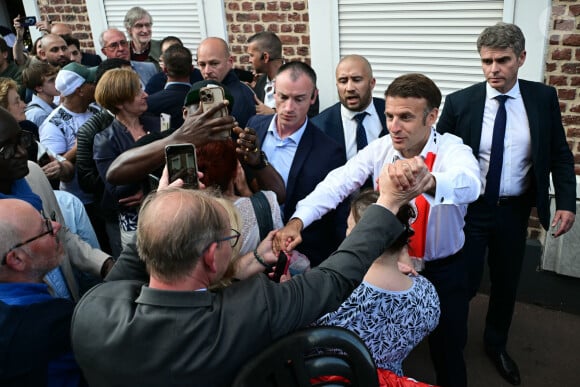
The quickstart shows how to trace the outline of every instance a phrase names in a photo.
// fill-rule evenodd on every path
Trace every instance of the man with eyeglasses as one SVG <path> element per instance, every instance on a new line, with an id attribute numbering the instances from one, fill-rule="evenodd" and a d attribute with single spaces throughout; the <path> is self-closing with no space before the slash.
<path id="1" fill-rule="evenodd" d="M 131 39 L 130 44 L 130 59 L 133 61 L 142 62 L 146 61 L 154 64 L 159 72 L 160 69 L 159 60 L 161 53 L 161 42 L 152 38 L 152 30 L 153 20 L 151 14 L 146 10 L 140 7 L 132 7 L 126 14 L 124 20 L 124 25 Z"/>
<path id="2" fill-rule="evenodd" d="M 132 69 L 140 76 L 142 88 L 145 88 L 151 77 L 155 75 L 159 71 L 153 63 L 145 61 L 137 61 L 131 59 L 131 53 L 129 47 L 129 42 L 123 32 L 115 28 L 111 28 L 102 32 L 99 39 L 101 47 L 101 52 L 109 59 L 118 58 L 130 61 Z"/>
<path id="3" fill-rule="evenodd" d="M 20 129 L 18 124 L 9 112 L 0 107 L 0 202 L 6 199 L 19 199 L 24 200 L 33 206 L 39 213 L 42 209 L 48 214 L 55 213 L 55 219 L 62 223 L 63 216 L 55 198 L 54 192 L 42 169 L 36 163 L 28 162 L 26 148 L 32 141 L 31 134 Z M 61 261 L 60 266 L 49 273 L 45 280 L 49 284 L 51 294 L 75 301 L 79 300 L 79 288 L 73 272 L 73 266 L 78 270 L 92 275 L 96 277 L 104 277 L 108 272 L 114 263 L 108 254 L 91 247 L 64 226 L 58 233 L 64 246 L 67 258 Z"/>
<path id="4" fill-rule="evenodd" d="M 229 386 L 241 366 L 249 359 L 277 339 L 312 322 L 327 311 L 335 310 L 360 282 L 375 258 L 401 234 L 404 228 L 394 215 L 402 205 L 425 190 L 429 181 L 428 170 L 420 157 L 410 161 L 414 170 L 403 173 L 412 183 L 403 190 L 389 177 L 388 166 L 380 176 L 380 196 L 377 204 L 371 206 L 353 231 L 336 252 L 319 266 L 282 284 L 275 283 L 260 271 L 277 261 L 271 246 L 275 231 L 270 233 L 257 249 L 236 261 L 234 271 L 239 281 L 223 289 L 207 290 L 220 281 L 231 262 L 232 246 L 238 241 L 238 234 L 231 226 L 226 210 L 217 200 L 203 191 L 174 188 L 159 190 L 144 201 L 140 211 L 137 237 L 139 257 L 147 267 L 149 283 L 134 281 L 118 281 L 106 282 L 91 289 L 78 304 L 72 321 L 71 336 L 75 356 L 90 386 L 135 385 L 164 386 L 170 381 L 175 385 Z M 160 186 L 167 183 L 166 172 Z"/>
<path id="5" fill-rule="evenodd" d="M 0 342 L 2 346 L 0 357 L 0 384 L 4 386 L 79 385 L 81 374 L 71 352 L 70 333 L 70 322 L 74 307 L 74 302 L 67 300 L 53 297 L 43 279 L 46 274 L 58 267 L 63 259 L 63 246 L 57 234 L 61 228 L 60 224 L 47 218 L 26 201 L 15 199 L 0 200 L 0 281 Z"/>

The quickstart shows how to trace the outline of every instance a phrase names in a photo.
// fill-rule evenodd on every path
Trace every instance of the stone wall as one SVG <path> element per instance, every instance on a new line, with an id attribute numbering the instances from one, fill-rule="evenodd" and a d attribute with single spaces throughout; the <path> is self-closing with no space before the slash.
<path id="1" fill-rule="evenodd" d="M 283 44 L 283 55 L 286 60 L 301 60 L 310 63 L 310 50 L 309 19 L 307 1 L 259 1 L 237 0 L 224 0 L 228 34 L 228 38 L 235 61 L 235 66 L 250 70 L 249 58 L 246 54 L 246 40 L 255 33 L 266 30 L 276 33 L 280 38 Z"/>

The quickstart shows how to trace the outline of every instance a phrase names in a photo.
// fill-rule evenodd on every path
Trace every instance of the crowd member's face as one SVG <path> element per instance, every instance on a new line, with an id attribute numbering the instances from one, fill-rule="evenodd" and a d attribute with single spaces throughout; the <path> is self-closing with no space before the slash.
<path id="1" fill-rule="evenodd" d="M 204 79 L 208 79 L 215 80 L 221 83 L 231 69 L 232 69 L 233 61 L 232 56 L 228 57 L 224 47 L 219 40 L 208 39 L 200 44 L 197 53 L 197 58 L 198 66 Z"/>
<path id="2" fill-rule="evenodd" d="M 310 105 L 314 103 L 316 98 L 317 92 L 312 81 L 307 75 L 302 73 L 294 81 L 291 76 L 291 71 L 285 71 L 277 75 L 276 80 L 275 98 L 277 117 L 277 125 L 279 130 L 292 133 L 300 128 L 305 122 Z"/>
<path id="3" fill-rule="evenodd" d="M 148 95 L 145 91 L 141 90 L 134 98 L 117 107 L 127 114 L 134 116 L 140 116 L 148 109 L 147 100 Z"/>
<path id="4" fill-rule="evenodd" d="M 490 86 L 502 93 L 506 93 L 514 86 L 517 81 L 518 70 L 525 63 L 526 53 L 524 50 L 518 57 L 512 48 L 501 49 L 497 48 L 492 48 L 483 46 L 480 51 L 480 55 L 483 72 L 486 79 Z"/>
<path id="5" fill-rule="evenodd" d="M 371 75 L 366 64 L 362 61 L 354 58 L 344 60 L 337 66 L 336 73 L 336 84 L 339 97 L 341 104 L 351 111 L 362 111 L 366 109 L 372 101 L 372 92 L 375 86 L 376 80 Z"/>
<path id="6" fill-rule="evenodd" d="M 151 39 L 152 29 L 152 25 L 151 21 L 149 17 L 146 16 L 137 20 L 130 29 L 129 32 L 132 40 L 144 45 L 148 43 Z"/>
<path id="7" fill-rule="evenodd" d="M 68 46 L 69 55 L 71 63 L 72 62 L 81 63 L 82 55 L 79 49 L 73 44 L 72 44 Z"/>
<path id="8" fill-rule="evenodd" d="M 47 77 L 43 78 L 43 82 L 42 86 L 36 88 L 37 93 L 43 93 L 50 96 L 54 97 L 59 95 L 60 94 L 56 89 L 55 85 L 55 81 L 57 74 L 54 74 Z"/>
<path id="9" fill-rule="evenodd" d="M 266 72 L 264 58 L 263 59 L 264 52 L 259 49 L 257 42 L 253 42 L 248 45 L 247 49 L 247 53 L 249 56 L 250 62 L 252 66 L 257 74 L 264 73 Z"/>
<path id="10" fill-rule="evenodd" d="M 118 58 L 130 61 L 130 52 L 128 42 L 125 36 L 121 31 L 115 30 L 105 31 L 103 38 L 105 44 L 102 50 L 103 54 L 109 59 Z"/>
<path id="11" fill-rule="evenodd" d="M 9 182 L 25 177 L 29 172 L 27 164 L 28 156 L 27 149 L 21 145 L 21 130 L 16 121 L 6 110 L 0 112 L 0 181 Z M 7 153 L 12 153 L 9 158 Z"/>
<path id="12" fill-rule="evenodd" d="M 18 122 L 26 120 L 25 111 L 26 105 L 21 99 L 16 89 L 9 89 L 7 94 L 7 98 L 8 104 L 7 109 L 11 114 Z"/>
<path id="13" fill-rule="evenodd" d="M 8 51 L 3 51 L 5 52 L 0 52 L 0 69 L 2 69 L 8 65 Z"/>
<path id="14" fill-rule="evenodd" d="M 59 265 L 63 257 L 63 247 L 56 235 L 62 226 L 57 222 L 44 219 L 32 206 L 26 206 L 26 212 L 22 211 L 23 218 L 29 220 L 22 239 L 23 241 L 45 234 L 38 238 L 21 247 L 25 251 L 31 270 L 41 273 L 45 273 L 53 269 Z M 52 233 L 45 233 L 51 230 L 52 228 Z"/>
<path id="15" fill-rule="evenodd" d="M 394 148 L 400 152 L 406 158 L 408 158 L 419 155 L 426 143 L 430 135 L 431 127 L 434 123 L 437 117 L 438 112 L 437 108 L 432 109 L 425 118 L 425 112 L 427 108 L 427 101 L 423 98 L 407 98 L 386 96 L 386 110 L 385 112 L 387 124 Z"/>
<path id="16" fill-rule="evenodd" d="M 54 66 L 58 66 L 62 67 L 70 62 L 70 57 L 67 44 L 60 36 L 55 35 L 51 35 L 42 40 L 41 46 L 38 51 L 40 59 L 46 61 Z"/>

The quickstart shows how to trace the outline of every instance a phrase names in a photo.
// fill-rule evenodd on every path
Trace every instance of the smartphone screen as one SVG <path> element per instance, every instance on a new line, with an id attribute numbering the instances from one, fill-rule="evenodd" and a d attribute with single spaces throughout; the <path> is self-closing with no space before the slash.
<path id="1" fill-rule="evenodd" d="M 197 174 L 197 162 L 194 144 L 176 144 L 174 145 L 167 145 L 165 149 L 166 161 L 169 174 L 169 182 L 171 183 L 180 177 L 184 182 L 184 188 L 197 189 L 199 188 L 199 182 Z"/>
<path id="2" fill-rule="evenodd" d="M 31 16 L 29 17 L 24 17 L 19 20 L 20 24 L 25 27 L 30 27 L 36 25 L 36 18 L 35 16 Z"/>

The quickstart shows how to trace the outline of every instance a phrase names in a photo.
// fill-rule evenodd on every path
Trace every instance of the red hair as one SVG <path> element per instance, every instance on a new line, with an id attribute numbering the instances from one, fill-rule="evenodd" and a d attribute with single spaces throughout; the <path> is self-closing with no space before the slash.
<path id="1" fill-rule="evenodd" d="M 203 172 L 204 176 L 200 181 L 208 187 L 217 186 L 222 192 L 227 190 L 230 182 L 235 178 L 237 170 L 237 158 L 235 149 L 235 145 L 232 139 L 229 138 L 224 141 L 219 141 L 211 142 L 201 147 L 197 148 L 198 171 Z"/>

